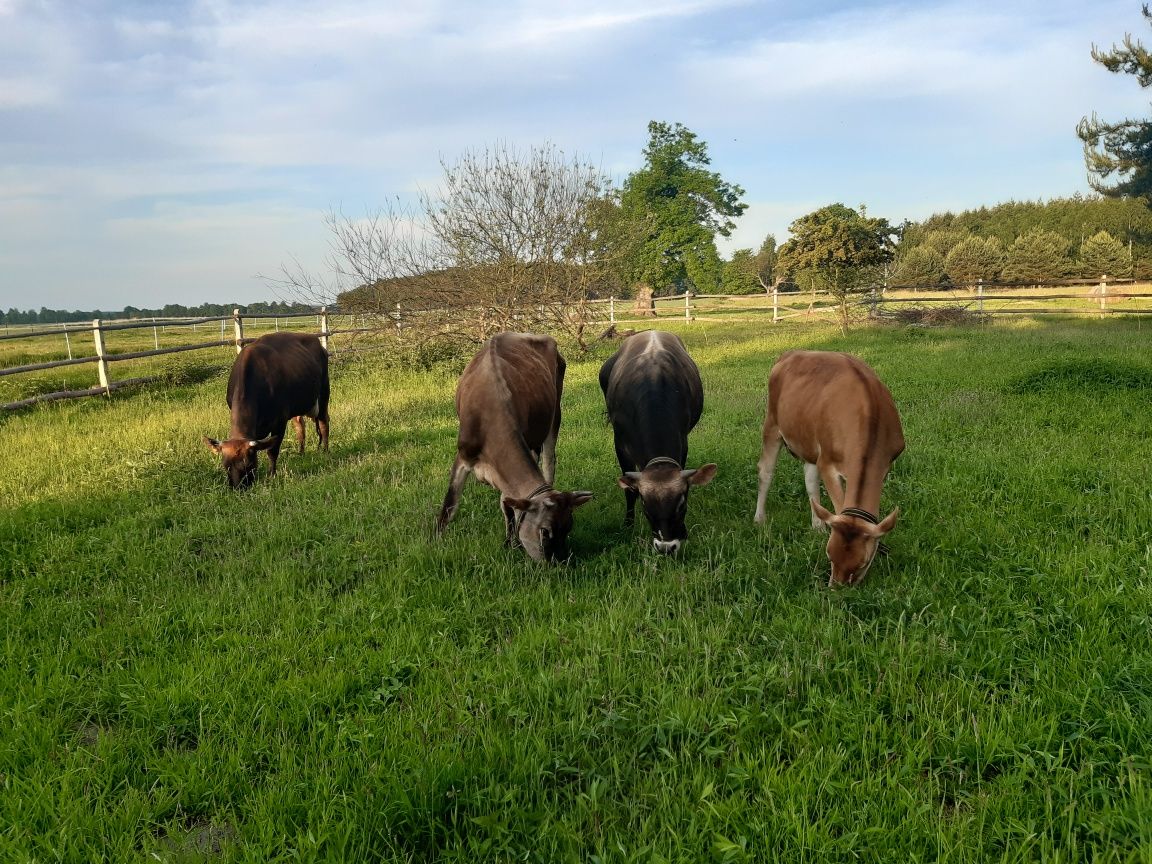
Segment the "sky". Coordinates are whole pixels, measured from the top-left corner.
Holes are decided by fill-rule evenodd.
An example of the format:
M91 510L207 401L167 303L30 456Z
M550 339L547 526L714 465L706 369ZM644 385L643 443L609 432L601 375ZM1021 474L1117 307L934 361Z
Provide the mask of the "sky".
M549 144L599 166L618 183L642 165L649 120L684 124L708 145L713 170L744 189L747 211L720 250L759 246L769 232L782 242L793 219L836 201L897 222L1011 200L1038 200L1089 191L1076 123L1094 111L1107 120L1148 116L1149 98L1130 75L1112 75L1090 59L1091 45L1109 47L1128 33L1152 43L1138 0L923 0L919 2L787 0L407 0L331 0L327 2L203 0L0 0L0 307L84 309L289 299L270 282L287 266L326 278L327 212L362 215L394 202L405 206L438 184L442 162L501 143L523 148Z

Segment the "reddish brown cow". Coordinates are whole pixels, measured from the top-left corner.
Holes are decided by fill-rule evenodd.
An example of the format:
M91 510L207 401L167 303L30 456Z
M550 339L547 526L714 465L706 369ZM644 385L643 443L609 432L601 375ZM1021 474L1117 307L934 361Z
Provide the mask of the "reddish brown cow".
M832 566L830 584L855 584L864 578L880 545L879 540L897 523L898 507L882 520L877 517L882 487L891 465L905 448L900 419L890 392L870 367L855 357L843 353L798 350L783 353L771 370L766 418L764 422L755 522L764 522L766 492L772 480L781 443L805 463L805 481L811 504L813 529L831 530L826 550ZM830 513L819 503L821 478L837 513Z
M500 506L506 522L506 545L520 545L534 560L553 560L566 556L567 537L573 525L572 512L592 498L592 492L563 492L552 489L555 472L555 446L561 420L560 402L566 365L551 336L501 332L486 342L461 375L456 394L456 410L460 421L456 456L448 489L437 522L437 534L442 533L457 511L460 493L469 473L500 491Z
M314 419L320 447L328 451L329 424L328 407L330 392L327 353L316 335L281 332L264 335L245 346L234 361L227 388L227 403L231 411L231 426L228 440L222 442L205 436L206 444L220 455L232 489L249 487L256 478L258 451L267 449L270 465L269 477L275 475L278 456L289 418L294 420L300 453L304 451L306 416Z

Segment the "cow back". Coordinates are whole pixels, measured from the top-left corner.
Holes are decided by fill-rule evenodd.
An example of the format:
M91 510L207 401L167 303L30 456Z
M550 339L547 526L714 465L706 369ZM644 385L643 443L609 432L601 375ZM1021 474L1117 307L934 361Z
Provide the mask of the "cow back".
M317 337L311 334L273 333L263 336L245 346L234 362L228 383L227 400L232 412L232 437L258 439L273 433L279 434L287 420L294 416L315 414L318 403L326 403L328 395L328 355Z
M783 353L769 375L769 412L774 418L787 445L801 458L814 464L821 455L838 462L855 450L878 458L875 467L885 470L905 447L899 415L890 391L868 365L854 356L837 352L795 350Z
M505 447L520 441L533 451L538 451L549 434L558 411L565 365L553 337L533 334L501 333L491 338L472 360L460 378L456 395L456 408L460 423L459 443L461 452L473 457L490 445Z
M703 388L698 368L677 335L661 331L647 331L630 336L600 370L600 384L604 394L609 418L619 438L623 438L636 459L645 461L656 456L668 456L683 462L687 456L687 435L699 420L703 409Z

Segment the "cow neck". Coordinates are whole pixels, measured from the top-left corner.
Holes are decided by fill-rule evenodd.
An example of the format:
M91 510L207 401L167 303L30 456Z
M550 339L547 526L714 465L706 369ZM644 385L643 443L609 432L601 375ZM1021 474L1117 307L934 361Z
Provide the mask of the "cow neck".
M847 516L853 516L861 519L873 525L879 525L879 518L871 512L855 507L844 507L838 515Z
M862 469L860 473L863 477L857 482L847 481L843 500L844 506L839 512L843 513L847 510L859 510L865 513L872 514L878 513L884 476L875 478L871 477Z
M500 465L500 488L505 497L526 498L539 493L547 484L539 467L527 452L516 448L516 455L514 459L506 459Z

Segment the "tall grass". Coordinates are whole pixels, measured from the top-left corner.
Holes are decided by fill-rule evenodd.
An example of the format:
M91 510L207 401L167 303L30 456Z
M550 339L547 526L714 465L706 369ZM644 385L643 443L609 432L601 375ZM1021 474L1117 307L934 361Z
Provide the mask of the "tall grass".
M506 548L494 491L467 486L458 518L438 543L430 532L454 453L453 366L415 374L363 358L334 366L331 454L285 452L276 480L233 494L200 437L227 431L224 370L203 381L27 410L0 420L6 456L0 518L0 861L1027 861L1152 860L1152 646L1152 525L1147 463L1152 426L1148 324L1085 320L935 330L865 329L840 338L830 328L676 325L703 370L707 408L691 440L690 463L718 462L718 479L691 496L687 548L676 560L653 556L642 525L628 532L596 373L611 345L569 363L556 485L596 490L598 498L577 513L571 564L547 569ZM766 374L780 350L801 346L853 351L875 366L898 400L909 446L886 485L884 508L903 508L889 553L858 589L828 591L822 540L809 530L800 465L783 456L762 528L751 524Z

